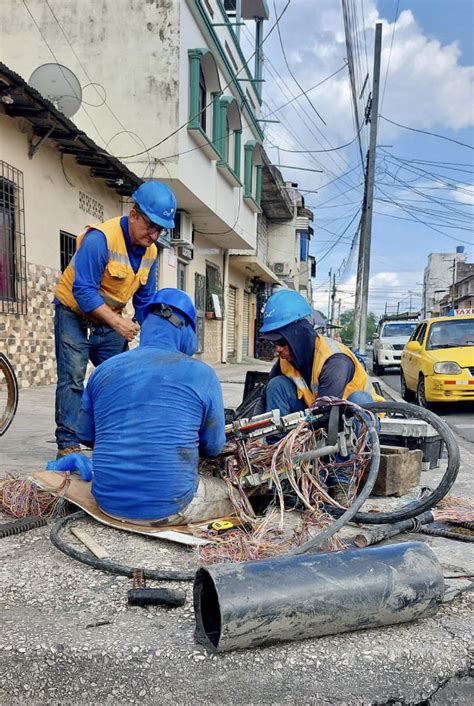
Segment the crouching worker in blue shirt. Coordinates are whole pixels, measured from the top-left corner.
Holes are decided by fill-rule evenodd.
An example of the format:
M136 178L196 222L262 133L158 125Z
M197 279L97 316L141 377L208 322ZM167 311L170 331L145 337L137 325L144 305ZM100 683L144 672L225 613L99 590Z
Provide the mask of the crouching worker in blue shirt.
M225 421L221 387L215 372L204 363L191 357L196 351L196 318L194 306L189 296L180 290L168 288L157 292L145 309L139 348L123 353L104 362L93 372L83 395L77 430L79 440L93 446L93 469L92 492L99 507L108 515L134 523L153 525L184 524L227 515L233 511L225 482L220 479L198 475L198 456L212 457L221 453L225 440Z

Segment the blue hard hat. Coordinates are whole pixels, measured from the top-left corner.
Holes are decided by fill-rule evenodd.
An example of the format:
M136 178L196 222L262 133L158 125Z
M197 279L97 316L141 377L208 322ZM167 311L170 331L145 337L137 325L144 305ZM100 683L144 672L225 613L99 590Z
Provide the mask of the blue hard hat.
M296 291L287 289L282 289L270 296L265 306L263 316L263 325L260 329L260 334L268 333L311 315L312 311L310 306L306 299Z
M176 288L163 288L156 292L147 304L143 310L144 318L158 305L170 307L179 314L183 315L187 323L196 331L196 311L191 297L185 292Z
M176 212L177 204L175 195L169 186L161 182L154 180L150 180L140 185L132 196L133 201L137 204L142 212L154 223L167 229L171 229L175 227L175 223L174 219Z

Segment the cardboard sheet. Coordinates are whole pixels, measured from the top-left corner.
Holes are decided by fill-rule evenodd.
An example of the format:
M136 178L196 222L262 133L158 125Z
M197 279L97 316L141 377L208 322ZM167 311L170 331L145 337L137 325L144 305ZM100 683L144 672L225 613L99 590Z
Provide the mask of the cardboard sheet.
M64 472L50 471L37 471L30 476L38 485L42 489L57 495L63 496L86 512L90 516L101 523L116 529L176 542L192 546L208 544L208 540L192 535L196 529L205 527L212 521L224 518L213 518L198 525L172 526L165 526L157 528L129 523L109 516L99 508L91 492L91 482L84 481L74 474L71 475L68 487L61 489L65 476Z

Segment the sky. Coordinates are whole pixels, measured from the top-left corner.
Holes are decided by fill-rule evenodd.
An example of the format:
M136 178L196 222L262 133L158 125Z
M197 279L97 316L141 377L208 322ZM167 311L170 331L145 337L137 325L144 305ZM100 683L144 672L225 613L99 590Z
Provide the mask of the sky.
M369 127L362 120L372 83L374 31L377 21L383 24L380 92L369 298L369 309L378 315L387 312L420 308L423 273L430 252L454 252L457 245L464 245L469 261L474 261L474 240L472 227L474 151L466 145L473 145L474 104L473 77L474 2L470 0L347 0L351 22L350 38L353 56L357 110L363 125L358 143L350 86L342 5L341 0L292 0L278 26L264 43L265 55L262 116L280 123L264 123L266 136L265 147L273 163L282 165L284 179L297 182L315 216L310 253L316 256L315 307L327 312L329 270L336 273L337 295L343 310L353 308L358 245L357 236L363 192L363 163L368 147ZM288 0L267 0L271 15L264 32L268 31ZM249 29L243 28L242 47L250 53L252 40ZM441 135L455 142L399 127L394 123ZM289 105L273 113L287 101Z

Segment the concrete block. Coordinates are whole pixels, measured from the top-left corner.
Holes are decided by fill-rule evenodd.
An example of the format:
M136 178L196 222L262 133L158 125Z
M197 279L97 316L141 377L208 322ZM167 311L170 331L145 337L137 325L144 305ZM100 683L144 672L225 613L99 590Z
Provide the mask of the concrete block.
M378 496L395 496L399 497L405 494L412 488L419 485L421 473L423 452L419 449L415 450L410 450L404 447L381 446L380 466L377 478L372 494Z

